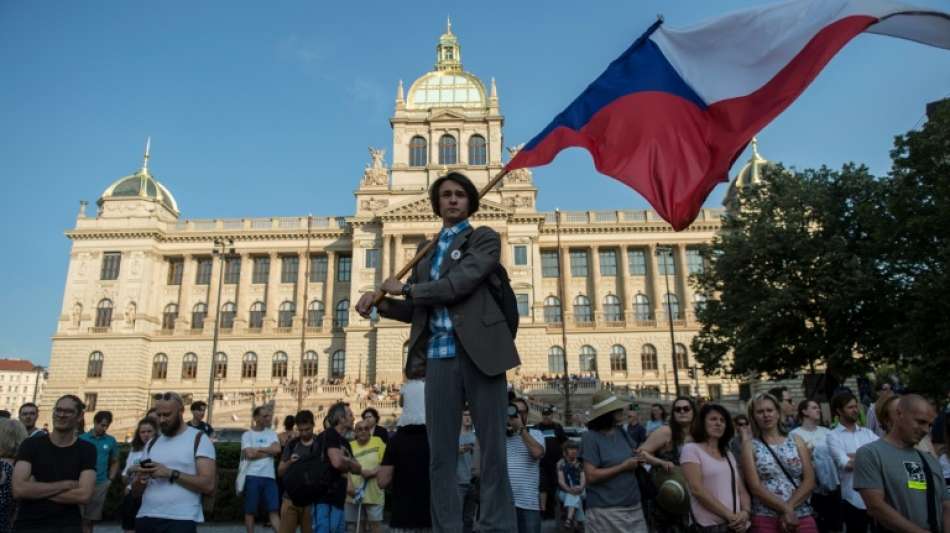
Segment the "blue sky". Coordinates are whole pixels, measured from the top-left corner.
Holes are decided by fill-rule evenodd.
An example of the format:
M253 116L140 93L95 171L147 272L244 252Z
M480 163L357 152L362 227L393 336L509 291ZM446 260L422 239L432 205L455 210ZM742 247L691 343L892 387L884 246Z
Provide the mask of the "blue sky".
M94 202L112 181L139 168L145 136L152 136L151 171L176 196L184 218L351 214L354 203L352 193L367 159L366 146L392 148L389 121L398 79L408 85L434 65L434 46L449 14L461 43L464 67L486 81L497 78L507 145L528 141L662 13L668 27L686 26L734 9L762 3L748 0L693 1L507 2L372 2L143 1L105 0L95 2L6 0L0 2L0 171L5 194L0 197L0 246L7 258L0 262L0 356L29 358L40 364L48 363L50 340L61 306L70 243L62 233L73 226L80 199ZM895 39L864 34L847 46L794 105L758 135L763 156L802 168L860 160L878 174L887 173L893 137L920 124L926 102L950 95L950 52ZM645 207L645 202L630 189L594 172L587 152L570 149L549 166L535 170L540 209L572 210ZM917 4L950 10L948 0L916 0ZM718 207L724 189L720 185L707 203Z

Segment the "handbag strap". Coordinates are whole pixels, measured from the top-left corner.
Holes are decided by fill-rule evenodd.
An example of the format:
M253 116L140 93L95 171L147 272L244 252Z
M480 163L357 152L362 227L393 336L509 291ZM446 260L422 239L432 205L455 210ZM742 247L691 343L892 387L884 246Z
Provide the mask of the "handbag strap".
M775 452L769 444L762 439L758 439L762 443L772 456L776 463L797 491L798 485L785 467L784 463L781 459Z
M926 487L927 507L928 523L931 533L940 533L937 520L936 514L935 493L935 484L931 469L925 456L917 449L917 452L923 465L924 472L926 477Z
M724 455L730 470L730 477L732 493L732 501L733 503L732 508L734 514L738 513L737 494L736 477L736 473L731 460L729 458L729 454L728 449Z

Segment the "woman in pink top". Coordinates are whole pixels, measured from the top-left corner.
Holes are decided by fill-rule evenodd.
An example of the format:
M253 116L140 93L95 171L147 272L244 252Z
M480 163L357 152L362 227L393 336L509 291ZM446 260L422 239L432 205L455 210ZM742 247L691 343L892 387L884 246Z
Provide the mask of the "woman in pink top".
M750 527L750 497L741 478L736 459L729 450L729 444L734 434L732 419L727 410L718 404L709 403L703 406L692 428L693 442L684 445L679 459L692 496L690 502L695 530L705 533L743 532Z

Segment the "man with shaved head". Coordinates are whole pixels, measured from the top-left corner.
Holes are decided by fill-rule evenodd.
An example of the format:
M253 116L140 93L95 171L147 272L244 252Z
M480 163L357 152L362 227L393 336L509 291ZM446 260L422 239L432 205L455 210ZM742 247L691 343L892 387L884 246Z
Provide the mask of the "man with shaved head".
M896 414L890 421L889 431L883 438L858 449L854 469L854 487L860 494L866 504L869 517L877 523L879 529L889 531L942 533L950 530L950 500L938 461L931 455L915 449L916 444L930 431L936 412L927 400L917 394L907 394L897 402Z

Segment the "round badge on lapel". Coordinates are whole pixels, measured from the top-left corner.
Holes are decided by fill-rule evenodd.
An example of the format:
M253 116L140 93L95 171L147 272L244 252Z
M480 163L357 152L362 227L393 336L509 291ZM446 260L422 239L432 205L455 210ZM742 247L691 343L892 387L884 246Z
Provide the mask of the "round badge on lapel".
M451 252L450 256L452 260L457 260L461 257L461 253L460 250L455 250Z

